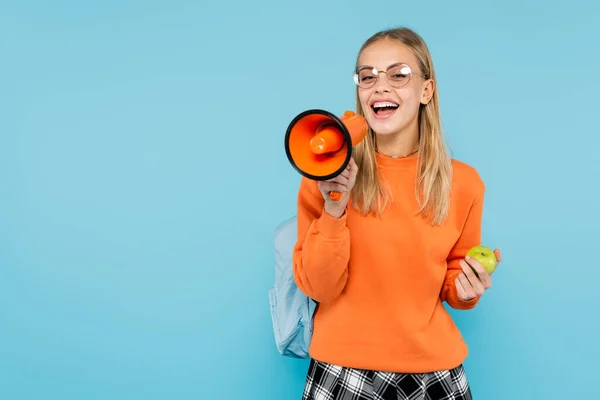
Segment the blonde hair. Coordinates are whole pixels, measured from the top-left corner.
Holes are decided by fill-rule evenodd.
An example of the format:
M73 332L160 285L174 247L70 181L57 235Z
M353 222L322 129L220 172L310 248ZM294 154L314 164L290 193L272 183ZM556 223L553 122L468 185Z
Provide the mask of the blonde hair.
M432 225L439 225L447 218L452 177L451 158L446 148L442 134L438 92L436 88L430 101L426 104L421 104L419 111L419 163L415 185L415 193L419 206L419 213L431 220ZM369 132L363 141L353 148L353 156L358 166L357 178L352 193L352 206L365 215L371 213L380 215L390 200L378 171L376 157L376 137L370 127ZM365 48L377 41L387 39L394 40L406 46L412 50L417 59L419 68L424 76L436 82L436 78L431 55L423 39L416 33L408 28L400 27L379 32L368 39L360 49L357 59ZM364 111L361 106L357 88L356 101L358 114L364 116Z

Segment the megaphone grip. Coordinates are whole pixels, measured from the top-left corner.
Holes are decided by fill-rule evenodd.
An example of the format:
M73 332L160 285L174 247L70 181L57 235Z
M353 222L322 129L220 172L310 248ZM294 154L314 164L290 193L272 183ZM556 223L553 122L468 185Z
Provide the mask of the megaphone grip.
M331 200L335 201L339 201L341 199L342 195L342 193L338 191L331 191L329 194Z

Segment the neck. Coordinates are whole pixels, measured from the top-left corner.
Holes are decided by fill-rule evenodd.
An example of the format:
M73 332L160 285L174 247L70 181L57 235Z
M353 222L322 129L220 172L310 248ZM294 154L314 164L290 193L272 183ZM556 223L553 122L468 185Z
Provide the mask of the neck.
M393 157L403 157L409 155L414 157L413 151L419 147L418 135L416 132L413 134L408 134L402 133L390 135L376 135L377 144L376 145L377 151L385 155Z

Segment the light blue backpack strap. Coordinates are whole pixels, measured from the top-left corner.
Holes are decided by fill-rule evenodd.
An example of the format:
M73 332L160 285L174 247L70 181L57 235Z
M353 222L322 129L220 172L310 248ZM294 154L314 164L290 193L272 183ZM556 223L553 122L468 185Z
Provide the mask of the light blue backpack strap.
M305 295L295 284L292 266L292 253L297 240L297 220L295 216L280 223L275 230L275 286L269 290L270 309L276 345L280 354L294 358L309 358L308 352L313 330L313 317L316 307L316 303Z

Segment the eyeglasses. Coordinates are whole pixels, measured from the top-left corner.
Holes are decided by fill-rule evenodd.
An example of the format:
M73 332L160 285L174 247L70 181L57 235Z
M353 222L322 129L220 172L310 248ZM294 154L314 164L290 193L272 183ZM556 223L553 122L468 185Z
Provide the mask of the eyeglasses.
M406 86L411 79L412 71L409 65L402 63L390 65L386 71L379 71L375 68L371 66L361 66L357 68L353 75L353 77L355 84L364 89L368 89L375 85L379 78L379 74L384 73L388 82L392 87L399 88ZM413 74L424 78L426 77L421 74Z

